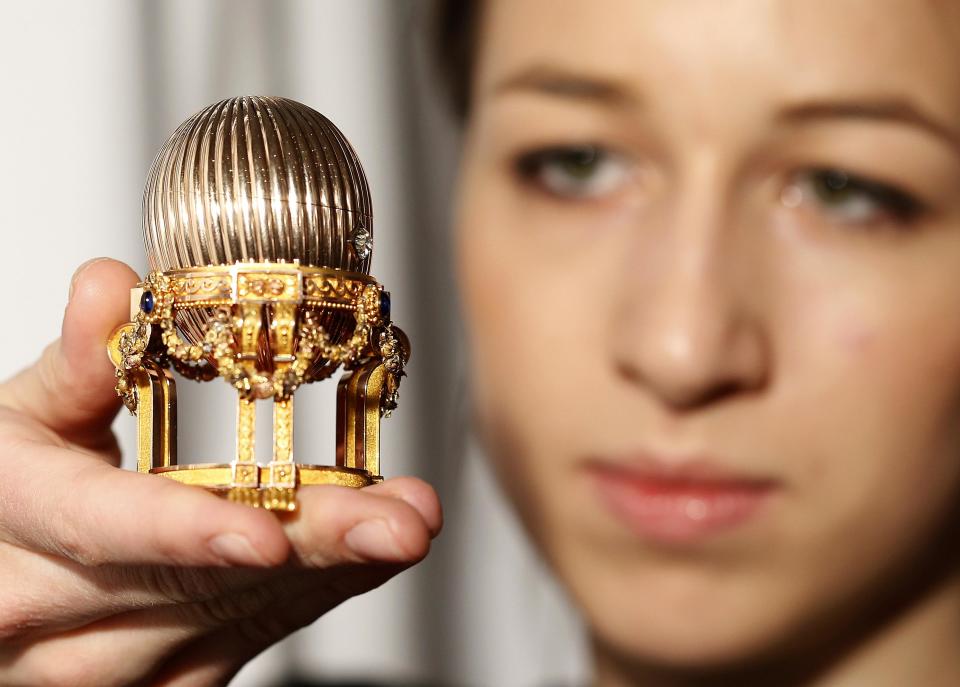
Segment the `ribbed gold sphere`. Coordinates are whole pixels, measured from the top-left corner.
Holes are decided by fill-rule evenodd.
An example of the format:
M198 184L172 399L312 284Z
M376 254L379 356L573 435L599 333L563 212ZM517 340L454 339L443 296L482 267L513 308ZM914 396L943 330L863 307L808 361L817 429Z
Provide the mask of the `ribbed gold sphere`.
M165 270L250 261L291 262L368 273L372 246L372 208L368 184L357 155L340 130L322 114L294 100L276 97L246 96L226 99L207 107L185 121L161 148L149 171L143 199L143 232L150 270Z
M248 262L285 262L368 274L372 252L372 208L368 183L356 153L341 131L322 114L296 101L278 97L246 96L226 99L205 108L182 123L161 148L149 171L143 198L143 232L150 271L161 271ZM202 343L214 310L201 308L176 312L176 326L190 344ZM353 315L343 310L315 312L319 323L335 343L343 343L354 329ZM266 327L260 334L258 363L262 369L270 369L273 352ZM318 356L310 373L315 380L327 377L338 366Z

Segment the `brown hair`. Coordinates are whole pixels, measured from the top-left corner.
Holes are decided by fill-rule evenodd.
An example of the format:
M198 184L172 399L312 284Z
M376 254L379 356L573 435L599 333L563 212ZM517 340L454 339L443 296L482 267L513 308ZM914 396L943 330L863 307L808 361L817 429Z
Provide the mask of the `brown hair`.
M472 76L476 40L480 9L480 0L436 0L433 21L433 46L438 70L456 115L464 120L469 113Z

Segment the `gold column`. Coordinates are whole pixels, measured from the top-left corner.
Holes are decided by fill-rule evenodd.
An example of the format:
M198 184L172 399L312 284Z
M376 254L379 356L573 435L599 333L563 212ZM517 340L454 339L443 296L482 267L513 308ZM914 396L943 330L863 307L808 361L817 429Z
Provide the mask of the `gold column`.
M337 414L337 466L366 470L373 476L379 476L379 464L381 404L385 386L386 369L381 362L375 360L343 375L338 385Z
M381 401L384 388L385 376L385 367L378 361L374 361L363 368L363 375L358 386L357 409L361 414L356 421L357 443L362 452L362 467L372 475L376 476L380 474L379 462L380 440Z
M292 396L282 391L274 397L273 427L274 433L274 450L272 460L268 467L268 481L263 497L263 506L272 510L296 510L295 490L297 485L297 471L293 456L294 408ZM280 302L273 305L273 315L270 321L270 333L275 373L281 377L294 361L294 339L297 309L295 302Z
M177 409L176 386L172 373L150 358L142 358L137 366L129 369L128 378L136 390L136 404L134 412L138 419L137 464L138 472L149 473L153 468L175 466L177 462ZM108 339L107 351L111 361L118 370L125 369L124 340L134 335L138 326L133 323L129 323L117 328ZM142 356L143 347L135 352Z
M143 367L135 372L132 376L137 388L138 402L137 412L138 422L138 472L148 473L152 468L176 465L176 402L175 383L170 372L160 367L151 361L145 361Z
M337 400L336 464L340 467L357 468L356 433L356 384L358 376L356 371L349 371L344 373L338 383Z
M259 468L255 459L256 406L254 396L241 393L238 397L237 424L237 446L235 458L231 466L232 478L229 493L230 500L256 506L260 505L259 492ZM252 381L257 373L256 363L260 330L262 325L261 305L248 303L240 306L239 337L240 345L237 357L247 370Z

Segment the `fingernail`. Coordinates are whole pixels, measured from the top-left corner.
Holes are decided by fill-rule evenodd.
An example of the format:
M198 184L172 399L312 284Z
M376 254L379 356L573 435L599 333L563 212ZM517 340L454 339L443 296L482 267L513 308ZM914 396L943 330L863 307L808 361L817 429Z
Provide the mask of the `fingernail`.
M372 560L399 560L405 557L397 544L395 537L386 521L378 519L361 522L348 531L344 538L345 544L356 554L362 558Z
M75 271L71 279L68 294L68 300L72 300L76 285L81 275L91 266L96 263L111 259L106 257L97 257L86 261L79 266Z
M268 564L260 553L256 550L245 536L235 533L225 533L215 537L208 543L212 552L226 563L232 565L251 566L262 566Z

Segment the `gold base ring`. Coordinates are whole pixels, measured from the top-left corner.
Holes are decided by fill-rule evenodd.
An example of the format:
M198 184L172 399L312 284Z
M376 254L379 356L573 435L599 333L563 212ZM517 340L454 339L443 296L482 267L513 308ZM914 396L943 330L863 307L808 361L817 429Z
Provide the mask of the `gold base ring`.
M210 490L227 492L232 484L231 465L227 463L191 464L153 468L148 472L185 484L204 487ZM296 464L298 476L297 485L312 485L331 484L356 488L366 487L384 480L381 476L371 474L364 470L339 466ZM269 477L269 467L259 466L258 484L266 484Z

